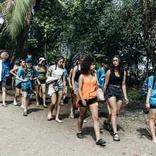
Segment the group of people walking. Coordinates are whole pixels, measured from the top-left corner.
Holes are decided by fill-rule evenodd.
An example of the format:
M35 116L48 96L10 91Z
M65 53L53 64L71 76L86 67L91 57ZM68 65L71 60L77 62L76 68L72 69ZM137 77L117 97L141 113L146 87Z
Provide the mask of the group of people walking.
M43 107L47 108L46 97L47 94L50 96L51 100L47 117L48 122L55 116L55 121L61 123L62 121L59 117L61 105L64 96L68 92L70 96L70 113L69 117L74 119L75 112L79 113L78 122L78 126L77 137L81 139L83 138L83 124L88 108L90 110L93 121L96 139L96 145L104 146L107 142L100 138L100 130L98 110L98 105L99 101L97 95L97 90L99 87L103 90L103 94L105 98L105 101L100 101L102 103L106 104L108 109L109 114L108 119L104 121L104 125L106 129L113 132L113 141L121 141L117 129L117 116L119 113L124 99L126 104L130 103L129 102L126 90L126 73L122 67L121 62L119 56L114 56L111 62L108 58L104 58L102 62L102 67L96 70L95 60L90 56L82 57L76 61L76 64L70 68L68 73L65 67L66 60L61 56L57 58L55 64L48 67L46 65L46 58L40 57L37 64L33 64L32 56L29 54L25 60L16 59L13 67L9 72L10 66L7 60L9 56L7 52L2 52L0 62L0 82L2 89L2 106L7 107L6 102L6 82L7 78L11 73L15 78L15 83L16 91L15 96L13 102L14 105L18 105L18 99L22 93L21 102L21 106L23 109L23 116L27 116L30 97L33 92L33 88L35 90L36 100L36 106L39 106L39 98L41 98L43 103ZM146 103L148 103L150 97L149 93ZM46 86L48 86L48 90L46 95ZM151 120L150 122L151 127L153 126ZM69 88L67 88L67 83L69 84ZM153 116L156 115L152 111ZM154 117L151 119L155 121ZM154 136L153 140L156 140Z

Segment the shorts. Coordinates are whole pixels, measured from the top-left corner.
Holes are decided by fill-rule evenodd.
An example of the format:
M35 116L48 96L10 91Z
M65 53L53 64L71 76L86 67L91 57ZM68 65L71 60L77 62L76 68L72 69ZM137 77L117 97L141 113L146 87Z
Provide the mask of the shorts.
M6 88L6 79L2 79L2 81L0 83L0 87L2 88Z
M39 79L39 80L41 84L45 84L47 82L44 80Z
M20 83L14 87L17 87L15 88L21 89L21 83Z
M30 97L32 92L32 89L30 88L26 89L22 89L22 96L25 97Z
M116 101L117 101L121 100L121 102L123 98L122 93L122 89L110 84L109 85L104 95L105 99L107 100L112 97L116 97Z
M88 106L93 104L97 102L97 97L90 99L85 99L87 106L85 106L82 104L82 100L80 100L79 99L78 104L83 107L88 107Z
M62 91L63 91L63 87L54 86L53 84L50 84L48 90L48 95L51 96L52 96L52 94Z
M74 83L75 85L75 89L77 93L78 91L78 82L76 81Z
M152 105L150 105L150 109L156 109L156 106Z

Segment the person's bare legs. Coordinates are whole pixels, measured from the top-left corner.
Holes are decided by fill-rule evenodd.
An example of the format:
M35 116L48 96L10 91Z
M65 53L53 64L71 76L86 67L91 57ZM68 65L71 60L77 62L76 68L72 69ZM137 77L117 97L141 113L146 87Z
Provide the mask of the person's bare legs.
M48 115L47 118L48 121L52 119L53 111L55 107L57 100L57 94L55 93L53 93L51 97L51 102Z
M39 95L39 85L35 84L36 97L36 106L39 106L39 99L38 101Z
M59 115L61 106L61 102L63 95L63 91L59 91L58 94L57 107L55 120L60 123L63 122L59 119Z
M76 133L82 133L83 120L84 120L86 116L87 110L88 107L84 107L80 106L79 108L80 110L80 114L78 120L78 132Z
M114 97L112 97L108 99L108 103L109 103L111 110L111 114L112 112L111 117L111 122L114 133L114 134L117 133L117 125L116 121L117 117L117 107L116 98Z
M46 102L46 84L41 84L42 93L43 105L43 106L47 107Z
M74 103L73 105L74 101L74 98L73 91L74 90L70 89L70 113L69 117L72 118L74 118L74 105L73 107Z
M98 103L97 103L90 105L89 108L92 115L92 117L94 125L95 134L96 138L96 143L100 138L100 128L99 123L98 110Z
M152 141L155 143L156 143L156 139L155 130L155 123L156 113L156 109L150 109L149 114L150 112L149 116L150 114L149 125L152 137Z
M4 87L2 87L2 106L7 106L5 102L6 102L6 88Z

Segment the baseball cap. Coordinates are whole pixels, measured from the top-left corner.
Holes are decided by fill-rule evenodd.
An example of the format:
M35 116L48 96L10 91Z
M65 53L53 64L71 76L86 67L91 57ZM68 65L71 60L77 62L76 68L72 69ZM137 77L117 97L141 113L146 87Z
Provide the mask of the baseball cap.
M28 62L32 62L32 59L30 58L26 58L25 62L28 63Z

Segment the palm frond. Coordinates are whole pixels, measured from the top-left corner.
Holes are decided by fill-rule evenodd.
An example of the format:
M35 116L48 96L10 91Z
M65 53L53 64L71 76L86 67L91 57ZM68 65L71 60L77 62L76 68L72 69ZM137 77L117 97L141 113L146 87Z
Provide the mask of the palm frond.
M27 14L32 8L35 3L35 0L17 0L11 3L11 1L10 0L8 5L8 3L3 4L3 13L6 25L6 27L5 28L7 33L9 33L12 39L15 39L16 37L23 28L25 27L26 23L26 18Z

